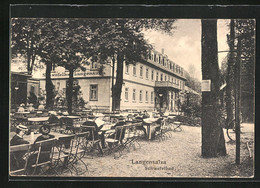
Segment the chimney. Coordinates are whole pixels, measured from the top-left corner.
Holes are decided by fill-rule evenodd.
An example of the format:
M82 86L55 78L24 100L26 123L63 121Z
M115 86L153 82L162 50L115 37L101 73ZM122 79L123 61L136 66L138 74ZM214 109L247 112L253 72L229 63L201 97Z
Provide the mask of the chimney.
M161 53L164 54L164 48L162 48Z

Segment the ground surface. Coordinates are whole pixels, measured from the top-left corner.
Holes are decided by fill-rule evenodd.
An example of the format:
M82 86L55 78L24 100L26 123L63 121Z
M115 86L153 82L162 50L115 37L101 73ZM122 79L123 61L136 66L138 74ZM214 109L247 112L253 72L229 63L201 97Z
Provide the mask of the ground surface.
M172 137L164 141L159 142L157 141L140 141L141 148L130 152L116 160L111 155L102 157L95 156L93 159L86 158L82 159L88 164L88 171L80 176L91 177L232 177L253 177L253 157L249 158L249 152L246 146L247 141L253 156L254 140L253 142L254 132L254 124L241 124L241 165L237 166L235 163L235 144L229 142L225 132L227 155L223 157L209 158L201 158L201 128L199 127L182 126L185 130L181 132L172 132ZM165 164L136 164L138 161L154 161L160 163L167 163ZM235 139L235 133L231 130L230 135ZM70 176L70 174L64 173L63 176ZM151 169L155 167L156 169Z

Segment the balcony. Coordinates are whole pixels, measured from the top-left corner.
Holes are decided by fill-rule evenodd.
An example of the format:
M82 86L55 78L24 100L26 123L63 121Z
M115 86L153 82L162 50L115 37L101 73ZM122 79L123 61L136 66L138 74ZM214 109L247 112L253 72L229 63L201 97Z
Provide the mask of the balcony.
M180 86L174 83L167 81L155 81L155 87L168 88L172 88L180 90Z

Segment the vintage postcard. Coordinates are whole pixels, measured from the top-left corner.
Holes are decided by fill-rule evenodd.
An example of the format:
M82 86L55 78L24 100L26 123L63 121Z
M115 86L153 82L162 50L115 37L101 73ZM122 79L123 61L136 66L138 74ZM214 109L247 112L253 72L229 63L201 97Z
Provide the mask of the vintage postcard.
M91 177L196 178L254 178L254 129L255 31L256 19L208 19L152 18L88 18L62 17L58 18L24 17L10 17L10 95L9 156L9 175L12 180L18 177Z

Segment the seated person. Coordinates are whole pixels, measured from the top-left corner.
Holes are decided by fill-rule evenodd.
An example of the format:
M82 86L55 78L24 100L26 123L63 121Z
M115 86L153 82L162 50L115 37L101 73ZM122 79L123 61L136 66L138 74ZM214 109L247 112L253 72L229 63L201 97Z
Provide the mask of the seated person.
M39 110L41 111L45 109L44 105L42 104L41 103L38 107L38 111Z
M39 128L39 132L41 133L40 137L39 135L34 142L34 144L40 141L46 140L54 138L54 136L48 133L50 133L50 126L48 125L44 125ZM39 159L40 164L42 162L48 161L50 158L50 154L52 147L52 145L45 145L41 147L41 153ZM37 151L39 149L36 147L31 150Z
M117 130L117 131L109 135L108 138L112 138L117 140L121 139L120 140L121 143L124 138L125 134L125 126L122 131L122 134L120 139L121 130ZM115 125L110 128L112 129L116 129L116 127L120 126L124 126L126 124L123 117L119 117L118 120L118 121Z
M150 118L150 116L146 110L145 110L142 115L143 119L148 118Z
M25 126L20 124L20 126L19 124L16 128L16 133L12 139L11 138L10 144L11 146L23 144L29 144L29 142L24 140L23 137L26 133L27 131L28 133L28 128Z
M48 122L51 124L56 123L60 123L60 119L57 118L59 117L55 116L57 115L51 114L49 116Z
M96 140L100 139L102 147L103 148L105 148L104 135L104 134L103 132L100 136L98 133L100 130L101 128L102 130L103 125L98 126L96 122L95 121L95 116L89 116L86 122L83 123L83 128L85 124L85 126L90 126L94 127L93 135L94 134L93 136L92 133L92 129L88 128L84 128L84 131L89 131L90 133L87 139L90 140ZM100 148L98 148L101 154L103 154L103 152L100 146L100 145L97 146Z
M24 168L25 162L24 158L23 160L24 155L28 152L24 151L16 151L10 155L10 171ZM27 127L22 125L18 125L16 128L16 133L13 138L12 138L10 142L10 146L12 146L24 144L29 144L29 142L24 140L23 138L24 134L28 131L28 128Z
M39 131L41 134L42 135L38 136L34 142L34 143L45 140L49 139L54 138L54 136L48 133L50 133L50 126L48 125L44 125L40 127L39 130Z
M21 104L20 105L18 109L18 112L25 112L25 108L24 110L25 105L23 103Z
M28 109L29 112L34 112L34 108L32 103L30 103Z
M139 115L135 117L136 120L143 123L142 124L141 126L136 126L136 130L140 130L143 131L145 136L147 135L146 130L143 125L145 123L143 122L144 116L143 115Z

